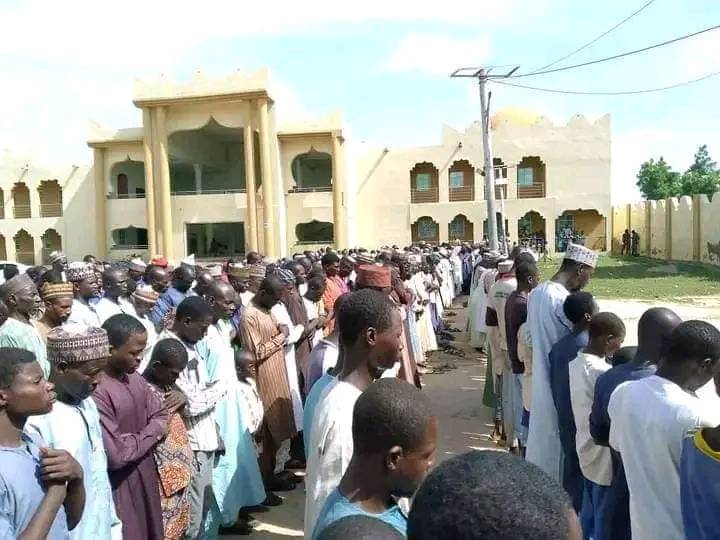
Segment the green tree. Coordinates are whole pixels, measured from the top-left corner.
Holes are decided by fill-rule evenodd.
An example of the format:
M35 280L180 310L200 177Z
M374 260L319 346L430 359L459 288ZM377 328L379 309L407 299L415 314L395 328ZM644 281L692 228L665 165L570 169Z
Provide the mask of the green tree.
M712 161L707 148L707 145L701 145L696 152L694 156L694 162L689 168L686 174L689 173L695 173L703 176L718 172L717 166L716 162Z
M672 170L670 166L666 163L663 157L656 161L652 159L642 164L637 175L637 180L636 184L646 199L663 199L676 196L680 194L681 186L681 178L679 173Z

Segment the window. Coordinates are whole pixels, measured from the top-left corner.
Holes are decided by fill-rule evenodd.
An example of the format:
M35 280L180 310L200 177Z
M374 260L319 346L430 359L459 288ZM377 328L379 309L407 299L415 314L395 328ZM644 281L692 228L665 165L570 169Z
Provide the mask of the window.
M452 238L463 238L465 235L465 226L464 228L465 223L463 219L456 218L450 223L450 227L449 236Z
M429 173L418 173L416 177L416 191L430 191L431 185L431 177Z
M195 253L197 258L218 258L245 254L244 222L221 222L219 223L190 223L186 225L186 237L187 253Z
M437 235L437 226L432 220L428 219L424 219L419 221L418 222L418 235L420 239L434 239Z
M451 171L449 179L449 185L450 189L461 188L464 186L464 173L461 171Z
M334 241L334 225L330 222L322 222L315 220L305 223L300 223L296 225L295 230L298 244L331 243Z
M534 183L534 171L532 168L524 167L522 168L518 168L518 178L517 183L519 187L531 187Z

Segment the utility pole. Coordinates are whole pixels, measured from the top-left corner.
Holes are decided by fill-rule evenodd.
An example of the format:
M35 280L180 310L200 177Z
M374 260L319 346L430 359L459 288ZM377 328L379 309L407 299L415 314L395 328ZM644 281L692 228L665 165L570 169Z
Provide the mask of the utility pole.
M481 105L481 119L483 146L484 166L484 183L486 196L487 212L487 227L490 250L498 250L497 220L495 206L495 188L493 164L489 136L489 103L486 86L487 82L486 70L482 69L477 74Z
M486 87L491 69L472 67L456 69L450 76L454 78L476 78L478 82L481 105L481 120L483 144L484 174L484 184L486 194L488 233L489 246L491 250L498 250L499 245L496 208L495 201L495 183L494 170L490 142L490 131L489 98ZM492 76L499 78L506 78L512 75L520 66L515 66L505 74ZM505 239L503 235L503 244Z

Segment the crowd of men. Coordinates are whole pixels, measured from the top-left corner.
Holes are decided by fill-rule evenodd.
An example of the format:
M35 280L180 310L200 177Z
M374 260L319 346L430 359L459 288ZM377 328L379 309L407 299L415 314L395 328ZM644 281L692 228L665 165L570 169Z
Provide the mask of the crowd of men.
M681 320L668 309L650 308L639 321L637 348L622 348L626 327L614 313L600 313L592 296L582 291L593 275L598 255L581 245L569 244L557 274L541 284L535 254L518 248L506 257L479 246L413 246L402 249L307 252L275 261L250 252L244 259L202 266L189 257L173 267L162 257L110 265L88 258L69 264L62 252L52 254L50 268L34 267L23 273L6 269L0 292L0 538L147 539L214 538L223 534L251 534L253 513L283 504L280 493L297 489L304 468L306 538L679 538L720 538L717 490L708 487L720 472L720 408L712 378L720 382L720 332L707 322ZM438 421L422 388L429 353L446 345L445 315L457 296L468 293L470 345L488 354L485 403L495 408L494 438L511 452L473 452L450 459L431 472L438 439Z

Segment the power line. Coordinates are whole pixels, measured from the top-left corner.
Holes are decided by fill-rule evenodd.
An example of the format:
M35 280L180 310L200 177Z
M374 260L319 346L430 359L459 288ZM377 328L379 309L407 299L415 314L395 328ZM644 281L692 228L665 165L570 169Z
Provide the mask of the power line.
M615 91L577 91L536 87L514 83L511 83L498 80L494 80L494 83L508 86L537 91L562 94L581 95L606 95L610 96L619 95L628 95L649 93L663 91L672 89L700 82L711 78L720 75L720 71L716 71L694 79L662 87L635 90Z
M715 30L720 29L720 25L716 25L701 30L662 42L638 49L621 53L613 56L592 60L587 62L546 70L542 70L510 76L514 79L531 76L547 74L583 67L613 60L640 53L684 40Z
M649 0L648 2L616 24L612 27L584 45L564 56L556 60L533 71L539 71L544 70L578 53L592 45L615 30L640 13L656 1L657 0Z

